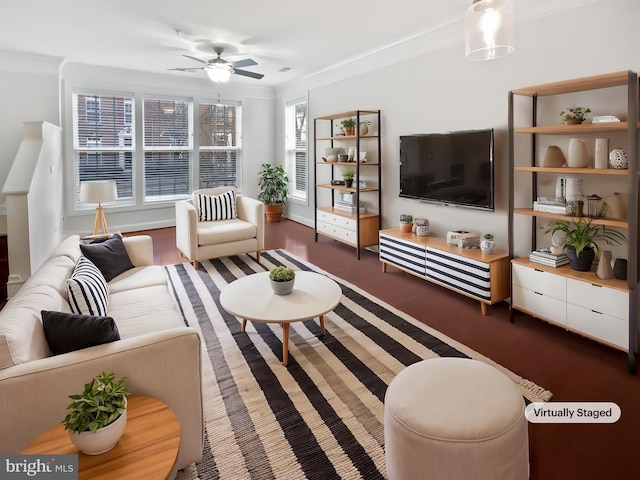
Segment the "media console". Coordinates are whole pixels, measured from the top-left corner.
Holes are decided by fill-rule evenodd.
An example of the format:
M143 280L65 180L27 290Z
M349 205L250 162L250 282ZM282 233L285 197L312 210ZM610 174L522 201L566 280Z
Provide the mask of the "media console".
M487 315L487 306L507 299L510 294L509 257L507 252L497 252L493 254L484 254L478 249L465 249L447 244L444 239L420 236L410 233L403 233L397 228L379 231L379 257L382 264L382 271L386 272L388 264L401 270L469 297L476 299L480 302L482 315Z

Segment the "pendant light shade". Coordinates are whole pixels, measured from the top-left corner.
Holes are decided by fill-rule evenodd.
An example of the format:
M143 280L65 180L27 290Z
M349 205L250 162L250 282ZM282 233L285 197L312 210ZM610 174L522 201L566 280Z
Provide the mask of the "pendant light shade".
M221 82L223 83L228 82L232 73L232 68L229 64L223 63L214 63L205 70L210 79L215 82L219 83Z
M514 51L514 14L512 0L474 0L472 5L467 10L465 16L465 55L468 60L489 60L508 55Z

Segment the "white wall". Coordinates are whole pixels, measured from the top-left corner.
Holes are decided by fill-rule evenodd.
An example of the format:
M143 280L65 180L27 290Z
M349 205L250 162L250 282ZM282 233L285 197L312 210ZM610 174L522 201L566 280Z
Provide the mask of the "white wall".
M433 235L442 236L449 230L458 229L495 233L499 248L507 248L508 172L507 103L509 90L530 85L618 71L640 69L640 58L637 46L640 42L640 31L637 27L637 20L640 16L640 3L633 0L599 0L582 2L579 7L516 25L516 52L509 56L486 62L469 62L464 59L463 36L457 44L415 58L347 78L339 78L341 72L336 72L332 83L318 86L318 79L312 78L278 89L278 109L283 108L284 102L299 95L300 91L309 90L309 118L354 109L382 109L383 179L383 227L395 226L401 212L430 218ZM491 127L496 130L496 211L491 212L432 205L399 198L399 136L403 134L437 132ZM313 221L313 197L308 205L288 204L287 215L310 225ZM310 179L313 171L312 154L310 154Z

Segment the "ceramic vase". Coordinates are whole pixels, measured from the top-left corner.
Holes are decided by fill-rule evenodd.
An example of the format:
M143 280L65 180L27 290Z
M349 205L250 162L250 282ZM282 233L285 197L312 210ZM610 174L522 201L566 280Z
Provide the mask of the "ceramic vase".
M596 272L597 276L602 279L607 279L614 277L613 270L611 265L612 257L612 252L604 249L601 253L600 258Z
M125 410L114 422L93 432L88 431L82 432L67 431L71 441L79 450L88 455L98 455L107 452L113 448L121 437L125 430L127 419L127 411Z
M294 287L295 279L287 281L278 281L270 280L271 285L273 292L277 295L287 295L291 293Z
M568 156L567 163L570 168L585 168L588 164L588 160L586 144L583 140L575 138L571 138L569 144Z
M627 259L617 258L614 263L613 274L616 279L625 280L627 279Z
M621 148L614 148L609 155L609 167L615 169L628 169L628 152Z
M569 260L570 267L574 270L579 271L589 271L595 257L595 253L593 249L588 247L582 250L579 256L576 255L576 251L574 247L570 246L565 249Z
M483 239L481 242L481 252L484 254L491 254L495 253L495 241L492 239Z
M609 140L606 138L596 138L595 144L594 167L597 169L608 169L608 164Z

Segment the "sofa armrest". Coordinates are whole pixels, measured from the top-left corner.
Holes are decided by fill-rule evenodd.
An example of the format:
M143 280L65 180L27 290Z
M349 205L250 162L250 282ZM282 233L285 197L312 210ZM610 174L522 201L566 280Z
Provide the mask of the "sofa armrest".
M66 407L70 402L68 396L82 391L84 384L102 372L114 372L118 378L127 376L125 384L133 394L153 397L167 404L177 416L181 429L181 441L177 464L178 470L201 459L204 434L202 398L201 343L196 329L181 327L129 338L102 345L39 360L24 363L0 371L0 411L2 415L2 427L0 431L0 452L7 454L18 453L41 433L63 419L66 414Z
M153 244L152 237L147 235L134 235L136 236L125 237L122 239L131 261L135 267L149 266L154 264L153 253Z
M264 203L255 199L243 196L238 196L236 200L238 217L254 225L257 230L258 250L264 250L264 234L265 228L264 224L265 220L264 207Z
M198 246L197 229L197 212L195 207L190 200L177 201L175 205L176 215L176 246L184 255L192 261L198 260L197 253Z

